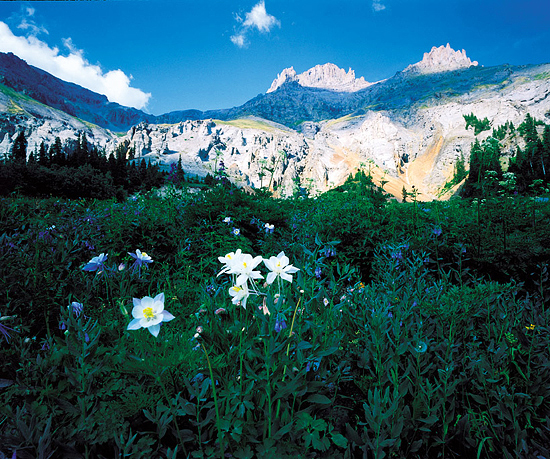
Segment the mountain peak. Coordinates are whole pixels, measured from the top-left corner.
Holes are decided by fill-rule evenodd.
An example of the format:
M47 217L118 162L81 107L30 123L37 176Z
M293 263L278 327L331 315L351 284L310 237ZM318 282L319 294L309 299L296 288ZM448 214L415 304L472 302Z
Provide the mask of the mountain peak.
M467 57L464 49L460 51L456 51L450 47L448 42L446 46L432 47L431 51L427 53L424 53L423 59L419 62L410 65L403 71L406 72L419 73L423 74L449 71L467 68L471 66L478 66L478 61L472 61Z
M327 63L323 65L318 65L298 75L293 67L287 68L282 71L273 82L267 93L273 92L285 83L289 81L297 81L302 87L311 87L336 91L341 92L352 92L357 91L373 84L365 81L363 77L355 78L355 72L350 68L348 72L331 63Z

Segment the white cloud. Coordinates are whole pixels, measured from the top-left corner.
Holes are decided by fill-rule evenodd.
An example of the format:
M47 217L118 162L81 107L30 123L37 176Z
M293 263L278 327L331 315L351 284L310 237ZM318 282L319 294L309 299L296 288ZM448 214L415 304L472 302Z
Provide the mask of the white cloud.
M235 19L242 24L237 32L231 36L231 41L236 45L242 48L247 46L247 35L251 29L256 29L261 33L267 33L275 26L280 26L280 21L272 15L268 14L265 7L265 2L262 0L253 7L251 11L246 13L244 22L238 14L235 14Z
M274 16L267 14L264 1L260 1L257 5L255 5L249 13L246 13L246 19L244 22L244 27L256 27L260 32L265 33L269 32L271 28L275 25L280 25L280 23Z
M7 24L0 20L0 52L12 52L29 64L42 69L63 80L77 84L98 93L103 94L112 102L116 102L123 105L141 109L146 106L152 94L130 87L131 78L120 70L113 70L106 73L98 66L90 64L84 57L83 51L76 48L70 38L64 40L64 45L70 52L66 55L61 54L57 47L52 48L32 34L26 37L14 35ZM48 32L41 28L24 26L19 28L29 29L32 33L38 31Z
M246 39L244 34L242 33L238 33L240 34L236 34L230 37L231 41L237 46L241 48L245 47L247 43L246 44Z
M383 10L387 7L383 4L382 4L381 0L373 0L372 7L375 12L378 12Z

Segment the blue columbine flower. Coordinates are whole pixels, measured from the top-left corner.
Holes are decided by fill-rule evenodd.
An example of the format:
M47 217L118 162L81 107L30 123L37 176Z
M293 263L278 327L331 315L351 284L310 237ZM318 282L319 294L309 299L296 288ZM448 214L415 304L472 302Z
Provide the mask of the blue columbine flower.
M104 268L104 263L109 255L102 253L100 255L92 258L82 269L85 271L96 271L98 270L102 271Z

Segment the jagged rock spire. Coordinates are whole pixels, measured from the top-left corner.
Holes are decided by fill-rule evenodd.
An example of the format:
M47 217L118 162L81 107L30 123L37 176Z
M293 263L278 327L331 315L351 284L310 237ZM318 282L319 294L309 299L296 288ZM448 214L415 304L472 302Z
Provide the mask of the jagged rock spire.
M273 82L267 93L273 92L285 83L289 81L297 81L302 87L312 87L331 90L341 92L352 92L357 91L373 84L368 82L363 77L355 78L355 72L350 68L348 72L331 63L322 65L318 65L298 75L293 67L287 68L282 71Z
M419 62L408 66L403 72L420 73L425 74L449 71L467 68L471 66L478 66L478 61L472 61L467 57L464 49L460 51L456 51L451 48L448 42L446 46L432 47L431 51L427 53L424 53L423 59Z

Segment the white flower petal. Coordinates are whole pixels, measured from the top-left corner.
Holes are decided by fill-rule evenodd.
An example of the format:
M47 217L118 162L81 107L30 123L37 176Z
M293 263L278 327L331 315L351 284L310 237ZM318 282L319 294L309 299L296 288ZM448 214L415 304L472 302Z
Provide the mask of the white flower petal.
M282 279L287 281L291 283L292 283L292 275L288 274L284 272L283 271L280 275Z
M272 284L276 278L277 276L277 274L273 272L269 272L271 273L268 273L266 281L268 284Z
M161 314L162 314L163 318L162 317L163 322L167 322L172 320L176 317L167 311L165 310L163 310Z
M160 324L158 324L148 327L149 332L155 337L157 337L159 333L160 329Z
M138 329L142 327L140 323L140 319L136 319L138 318L134 319L128 324L127 330L134 330Z

